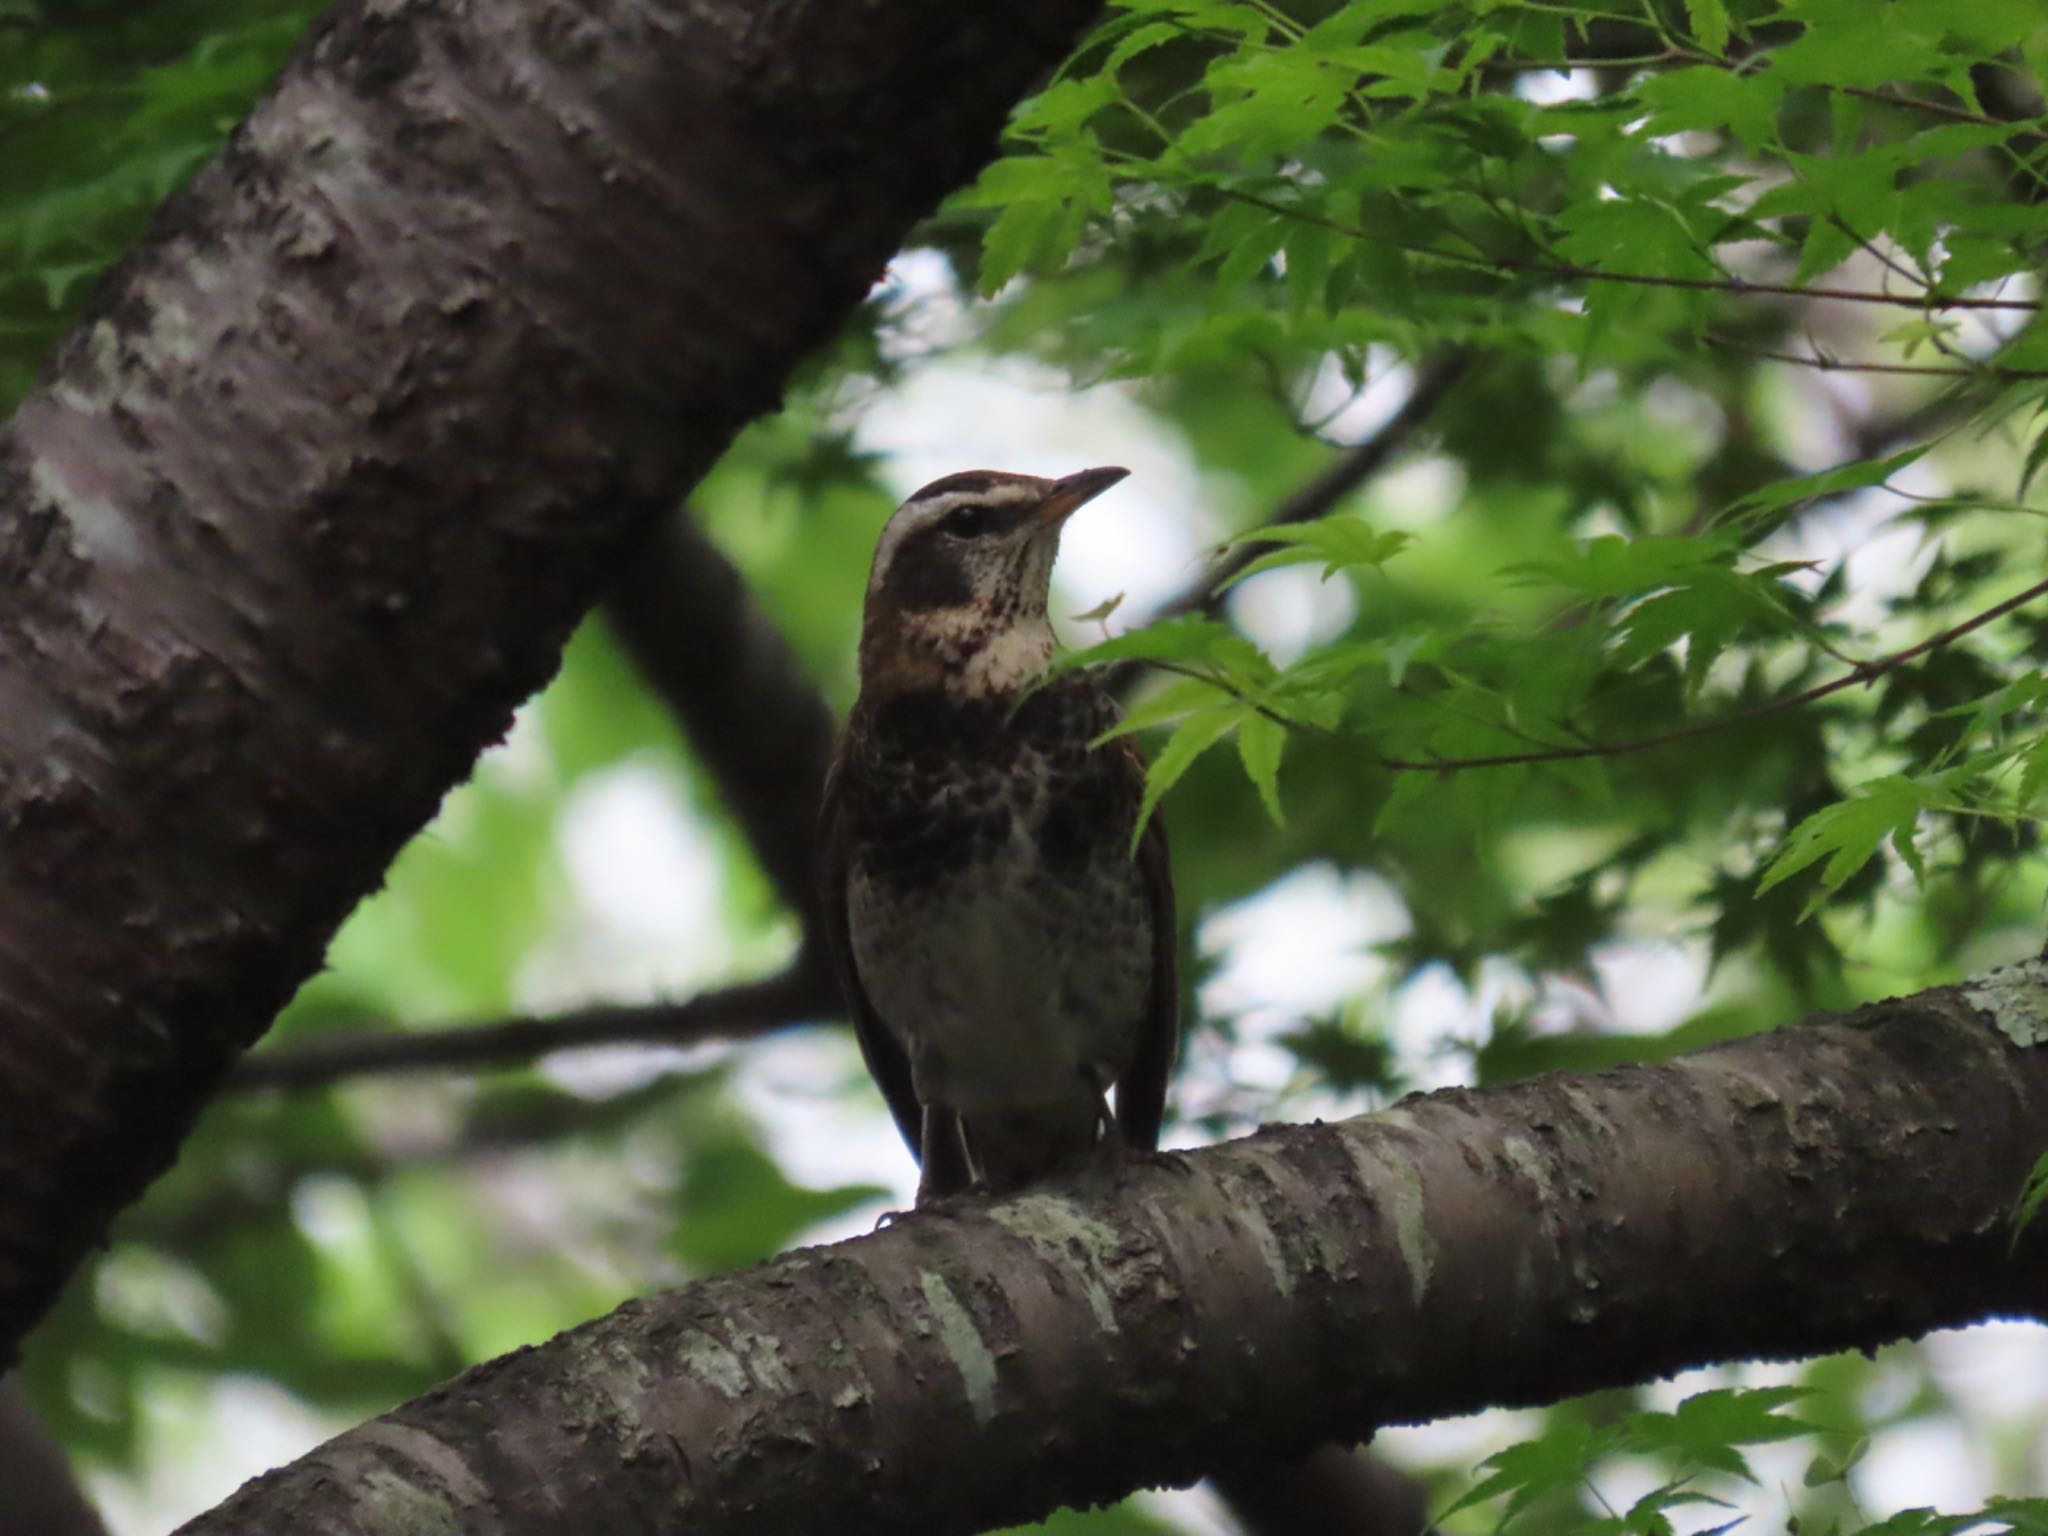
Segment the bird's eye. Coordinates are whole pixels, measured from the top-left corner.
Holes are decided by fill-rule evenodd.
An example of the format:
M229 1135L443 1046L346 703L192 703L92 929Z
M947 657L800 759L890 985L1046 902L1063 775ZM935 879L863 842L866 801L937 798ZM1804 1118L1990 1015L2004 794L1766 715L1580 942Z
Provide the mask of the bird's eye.
M938 524L939 530L947 536L965 539L973 538L997 531L1007 522L1012 509L1005 506L985 504L970 504L951 510Z

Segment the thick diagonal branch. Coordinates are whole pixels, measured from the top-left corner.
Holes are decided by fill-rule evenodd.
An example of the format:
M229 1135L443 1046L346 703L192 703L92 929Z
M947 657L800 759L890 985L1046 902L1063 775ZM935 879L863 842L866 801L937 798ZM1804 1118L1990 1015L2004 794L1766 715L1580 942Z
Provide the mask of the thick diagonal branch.
M186 1528L188 1536L298 1529L375 1536L427 1526L525 1536L609 1532L964 1533L1369 1433L1378 1426L1634 1382L1712 1360L1809 1355L1998 1315L2048 1312L2048 1234L2009 1235L2011 1202L2048 1140L2048 1047L2012 1045L1983 1005L2024 1037L2048 1014L2048 966L2034 962L1983 990L1943 989L1640 1068L1430 1095L1346 1124L1273 1129L1168 1166L1134 1165L1000 1203L919 1212L875 1234L636 1303L544 1346L493 1362L267 1476Z
M678 514L661 520L621 571L604 610L642 673L672 712L781 898L799 915L806 936L818 936L814 870L816 818L834 732L832 710L776 624L754 599L737 569L688 517Z
M799 1022L837 1016L842 1004L819 947L812 874L817 808L834 730L830 706L728 558L684 514L661 518L614 582L604 608L623 644L684 731L765 871L803 924L804 944L794 965L780 977L716 989L675 1003L593 1005L557 1013L396 1033L387 1026L258 1051L236 1065L229 1087L309 1088L364 1075L518 1067L552 1051L615 1044L685 1045L750 1038Z
M852 310L914 221L990 156L1008 106L1068 50L1097 0L990 9L925 0L345 0L289 65L271 94L115 274L0 437L0 1215L0 1361L118 1208L169 1162L200 1105L320 957L331 931L560 657L560 643L625 553Z
M106 1528L71 1472L64 1451L37 1416L19 1382L11 1376L0 1379L0 1509L6 1510L7 1529L42 1536L105 1536Z

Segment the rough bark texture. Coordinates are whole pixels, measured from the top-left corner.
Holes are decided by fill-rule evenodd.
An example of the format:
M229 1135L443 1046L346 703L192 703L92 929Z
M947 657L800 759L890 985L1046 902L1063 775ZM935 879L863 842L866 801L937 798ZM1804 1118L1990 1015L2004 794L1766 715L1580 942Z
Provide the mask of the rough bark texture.
M0 437L0 1360L116 1210L162 1168L221 1074L317 963L333 927L556 662L561 640L628 539L675 500L859 298L917 216L989 155L1004 111L1072 42L1097 0L981 8L930 0L350 0L321 26L217 161L166 208Z
M1944 989L1649 1067L1427 1096L1359 1121L1269 1131L1171 1166L1139 1165L992 1205L918 1211L873 1235L639 1302L542 1346L491 1363L259 1480L185 1530L192 1536L288 1531L351 1536L431 1530L485 1533L963 1533L1364 1434L1374 1427L1639 1380L1707 1361L1869 1347L1945 1324L2048 1310L2048 1235L2037 1229L2012 1247L2005 1217L2048 1138L2048 1049L2011 1042L2048 1039L2048 967L2035 962L1981 989Z

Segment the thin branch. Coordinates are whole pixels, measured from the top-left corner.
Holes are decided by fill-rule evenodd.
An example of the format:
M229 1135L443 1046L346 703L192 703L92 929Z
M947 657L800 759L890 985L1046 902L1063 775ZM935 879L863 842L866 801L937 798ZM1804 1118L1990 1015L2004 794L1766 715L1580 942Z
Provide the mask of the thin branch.
M1392 771L1448 774L1466 770L1627 756L1704 736L1807 705L1857 685L1870 683L1912 660L1943 647L2048 593L2048 581L2043 581L1913 646L1854 667L1836 678L1782 698L1767 701L1711 719L1637 737L1520 752L1453 758L1412 759L1385 755L1366 745L1364 749L1375 765ZM1150 661L1157 669L1202 681L1239 700L1261 716L1288 728L1359 746L1357 736L1293 717L1264 705L1214 674L1168 661Z
M1753 68L1768 53L1729 58L1696 48L1668 47L1658 51L1608 57L1592 53L1576 58L1493 57L1482 68L1488 75L1547 71L1565 73L1579 69L1605 69L1654 68L1661 65L1690 64L1707 66L1738 74ZM2017 128L2017 119L1995 117L1961 106L1876 87L1825 83L1823 88L1894 108L1923 113L1950 121L1990 127Z
M399 1033L380 1032L337 1036L254 1052L241 1061L227 1083L233 1089L307 1089L361 1076L517 1068L555 1051L620 1044L685 1045L752 1039L790 1025L837 1016L842 1005L830 976L802 957L789 970L766 980L713 990L678 1003L659 1005L600 1005L549 1016L512 1018L487 1023Z
M2042 309L2040 301L1944 294L1931 290L1917 296L1893 293L1877 289L1821 288L1746 279L1741 277L1703 278L1661 274L1616 272L1570 263L1554 263L1495 256L1487 259L1498 268L1566 279L1699 291L1722 292L1740 296L1764 295L1909 308L1916 310L2001 310L2034 313Z
M1863 235L1838 213L1832 212L1826 216L1830 225L1849 238L1878 264L1904 281L1916 285L1922 292L1931 291L1934 282L1926 273L1914 271L1886 252L1873 240Z
M1873 87L1831 84L1827 88L1862 99L1897 108L1920 112L1958 122L1990 127L2013 128L2018 126L2015 122L1995 117L1958 106Z
M1342 500L1379 472L1423 427L1475 359L1471 349L1450 348L1427 359L1418 368L1412 390L1400 408L1375 434L1341 454L1323 471L1299 487L1276 507L1264 526L1278 526L1317 519L1329 513ZM1159 619L1214 611L1228 582L1259 556L1258 549L1240 546L1218 557L1200 579L1159 609Z
M1949 310L2041 312L2042 301L1949 294L1931 290L1914 296L1880 290L1806 286L1749 279L1738 276L1713 278L1605 270L1574 263L1521 258L1482 252L1467 254L1393 238L1258 194L1226 187L1216 189L1220 195L1279 216L1304 222L1354 239L1393 246L1415 255L1475 270L1525 274L1567 281L1600 282L1693 291L1718 292L1744 297L1771 296L1877 305L1923 311Z
M1708 332L1705 338L1709 345L1726 352L1830 372L1990 380L2012 382L2048 379L2048 369L2019 368L1991 363L1958 365L1893 363L1838 359L1819 352L1808 354L1738 343Z

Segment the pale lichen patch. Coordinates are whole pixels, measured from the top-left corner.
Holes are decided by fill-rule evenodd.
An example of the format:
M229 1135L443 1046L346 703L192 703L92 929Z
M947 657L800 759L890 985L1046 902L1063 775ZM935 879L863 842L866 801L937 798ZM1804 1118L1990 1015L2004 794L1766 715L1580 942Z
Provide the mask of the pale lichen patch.
M1580 1133L1598 1136L1603 1144L1614 1141L1614 1125L1605 1097L1566 1075L1553 1084L1559 1097L1571 1106L1578 1118Z
M1558 1185L1555 1165L1531 1142L1522 1136L1510 1134L1501 1138L1502 1154L1515 1172L1535 1188L1544 1207L1556 1206L1563 1193ZM1598 1305L1590 1298L1603 1287L1601 1278L1589 1255L1580 1246L1559 1244L1577 1288L1577 1294L1566 1314L1579 1322L1590 1322L1597 1315ZM1548 1231L1567 1234L1578 1230L1568 1219L1544 1223Z
M85 354L84 367L69 370L70 377L76 381L82 374L107 388L120 376L122 357L121 337L110 320L100 319L81 332L74 332L74 340L82 337L81 350ZM95 410L105 404L108 396L100 396L93 401Z
M141 346L144 355L160 362L188 366L208 356L216 345L215 339L203 331L193 314L186 306L170 298L159 297L153 302L148 336Z
M960 1376L977 1425L987 1425L996 1413L997 1364L971 1317L941 1276L927 1271L921 1277L921 1288L941 1343Z
M1438 1245L1427 1223L1423 1185L1418 1168L1406 1159L1381 1154L1356 1135L1345 1135L1341 1140L1366 1189L1387 1208L1396 1245L1409 1276L1410 1299L1419 1307L1428 1292L1438 1254Z
M1962 985L1962 996L1970 1006L1988 1015L1996 1028L2012 1042L2023 1047L2048 1044L2048 960L2034 959L1998 969Z
M312 233L312 248L291 254L318 255L335 242L335 220L326 212L347 201L343 193L381 183L358 105L348 98L303 88L293 91L289 110L261 114L248 125L252 146L260 152L295 166L309 195L300 201L300 216L319 211L318 227L294 231L293 242L303 242Z
M457 1536L462 1528L458 1512L448 1501L418 1487L388 1469L374 1468L355 1481L350 1492L362 1528L378 1530L392 1536Z
M1113 1299L1106 1277L1122 1240L1114 1228L1083 1214L1071 1200L1052 1195L1034 1193L1007 1202L992 1211L993 1220L1030 1245L1039 1256L1079 1287L1098 1326L1109 1334L1118 1332Z
M83 491L73 484L47 456L35 459L31 472L34 494L52 506L63 518L70 533L71 552L80 560L95 563L102 561L131 565L138 563L142 553L126 510L112 499Z
M590 1353L583 1362L583 1377L608 1413L629 1416L637 1415L639 1404L661 1385L660 1374L635 1352L615 1341Z
M396 1453L431 1474L452 1498L467 1503L480 1503L489 1496L487 1487L470 1469L460 1452L436 1436L397 1421L382 1418L369 1420L356 1431L357 1438Z
M1236 1218L1244 1225L1281 1296L1290 1295L1294 1287L1294 1279L1277 1236L1253 1202L1241 1200Z
M749 1390L751 1382L745 1362L721 1341L699 1330L688 1335L680 1344L681 1363L700 1380L728 1399L738 1398Z
M1502 1153L1516 1174L1537 1187L1546 1203L1554 1198L1551 1165L1531 1142L1519 1135L1509 1134L1501 1138Z
M735 1331L729 1335L737 1356L743 1361L753 1381L772 1391L782 1392L793 1391L797 1382L782 1359L780 1339L765 1333L746 1334Z

